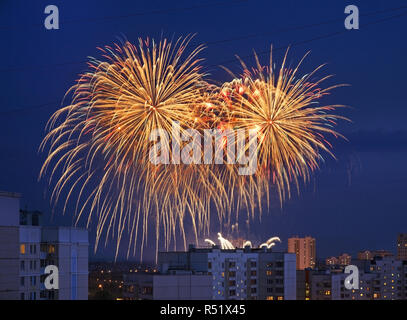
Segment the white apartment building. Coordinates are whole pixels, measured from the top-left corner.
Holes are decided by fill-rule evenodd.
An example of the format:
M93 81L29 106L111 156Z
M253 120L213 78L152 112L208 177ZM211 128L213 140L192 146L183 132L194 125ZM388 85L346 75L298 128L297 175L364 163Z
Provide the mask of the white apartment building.
M255 253L246 253L242 250L230 251L215 249L208 253L208 271L212 276L212 295L213 299L218 300L229 299L246 300L258 297L258 255Z
M41 285L41 298L46 299L69 300L87 300L88 296L88 232L82 229L67 227L43 227L42 230L40 255L41 263L41 271L43 275L46 266L51 264L58 266L59 272L59 290L46 290L42 280Z
M88 235L87 230L67 227L39 227L39 212L20 212L19 203L20 195L11 193L0 192L0 299L24 300L73 299L87 299L88 295ZM59 290L47 290L44 285L46 265L54 265L58 267L59 275Z
M211 276L212 299L221 300L225 299L242 300L296 300L296 258L295 254L280 252L273 252L269 249L252 249L248 247L229 250L224 250L215 246L211 248L198 248L190 247L189 251L185 252L160 252L158 257L159 271L162 274L168 274L172 272L183 270L187 270L197 274L205 274Z
M40 258L41 232L41 227L24 225L19 227L19 256L20 264L19 287L20 295L19 299L24 300L36 300L40 299L40 279L41 275Z

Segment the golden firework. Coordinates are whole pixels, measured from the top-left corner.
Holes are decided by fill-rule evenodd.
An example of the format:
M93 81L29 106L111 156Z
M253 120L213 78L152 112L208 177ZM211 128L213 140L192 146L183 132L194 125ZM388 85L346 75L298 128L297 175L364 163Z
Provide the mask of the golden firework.
M262 67L256 55L256 68L250 71L242 61L243 74L220 86L208 84L200 65L202 59L196 58L204 46L195 47L188 55L185 51L192 37L179 38L174 44L165 39L158 42L140 39L137 46L127 42L121 45L107 46L101 49L104 60L91 59L89 65L90 71L82 75L78 81L68 92L72 97L72 103L54 113L48 124L49 131L41 144L41 149L49 147L48 155L41 170L40 177L49 172L49 182L54 184L51 200L57 202L65 191L64 211L73 195L76 199L77 220L86 215L88 224L96 217L96 250L102 236L116 238L116 256L125 230L131 236L127 254L139 247L142 255L148 236L148 229L154 226L156 237L156 254L161 233L166 248L180 236L186 248L185 222L189 220L196 243L200 233L209 234L211 212L215 210L220 224L230 225L239 220L241 209L246 211L248 220L254 218L257 212L261 214L263 201L269 204L271 191L276 189L282 203L292 183L299 187L300 178L307 182L312 171L319 167L322 150L331 154L325 134L339 135L332 128L339 117L331 113L337 106L321 106L315 103L337 85L320 90L319 86L327 77L311 83L311 79L319 68L301 78L297 75L300 64L294 69L285 68L286 56L279 70L275 70L270 56L270 66ZM181 149L191 143L186 137L190 128L201 134L206 130L256 130L255 138L247 137L245 147L237 157L242 157L255 143L255 159L257 170L253 175L240 175L238 164L228 162L229 144L238 151L237 140L224 139L218 148L224 151L221 163L182 163L173 160L178 156L173 147L177 144ZM168 149L167 163L151 163L151 151L159 153L151 138L157 130L171 132L175 125L179 131L179 136L167 135L161 143ZM205 153L202 149L197 155L201 160Z

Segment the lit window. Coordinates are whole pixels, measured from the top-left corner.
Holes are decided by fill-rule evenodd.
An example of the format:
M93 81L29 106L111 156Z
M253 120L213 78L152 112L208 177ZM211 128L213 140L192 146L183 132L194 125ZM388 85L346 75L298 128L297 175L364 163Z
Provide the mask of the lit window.
M25 254L26 250L25 249L25 244L20 244L20 254Z

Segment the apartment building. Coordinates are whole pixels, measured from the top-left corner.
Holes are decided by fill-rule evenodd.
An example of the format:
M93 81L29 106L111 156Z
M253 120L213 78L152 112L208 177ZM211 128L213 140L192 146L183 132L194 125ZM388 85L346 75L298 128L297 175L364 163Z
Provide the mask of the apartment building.
M346 289L344 282L346 278L350 274L338 273L332 275L332 300L367 300L378 299L379 297L375 289L377 275L373 273L367 273L362 270L359 270L359 289Z
M316 264L316 242L315 238L309 237L301 238L296 236L288 239L288 252L296 254L296 266L297 270L303 270L309 268L314 268Z
M358 288L347 289L345 286L345 280L350 274L344 273L344 266L338 265L338 268L331 268L324 270L309 270L299 271L297 287L298 289L297 299L316 300L405 300L407 291L407 261L403 261L397 260L393 257L387 255L383 256L376 256L371 260L361 259L353 260L349 263L358 267Z
M329 266L334 266L338 265L345 266L350 264L351 262L352 257L348 254L347 253L343 253L343 254L337 257L332 257L328 258L325 260L325 264Z
M405 284L404 273L404 269L403 262L392 257L386 256L388 257L378 257L373 260L370 267L370 272L377 274L374 283L374 291L376 299L387 300L398 300L403 299L403 284Z
M87 230L68 227L44 227L40 225L40 212L20 211L20 195L6 192L0 192L0 299L38 300L57 299L63 300L74 299L87 299L88 295L88 235ZM55 265L58 269L59 290L49 290L45 288L44 281L46 276L44 268L49 265Z
M238 300L267 300L296 300L296 261L295 254L280 252L273 252L269 249L264 248L260 248L253 249L249 247L225 250L215 246L211 248L196 248L192 247L186 252L161 252L158 257L159 271L162 274L167 274L174 271L187 270L197 274L199 273L211 276L212 299L219 300L227 299Z

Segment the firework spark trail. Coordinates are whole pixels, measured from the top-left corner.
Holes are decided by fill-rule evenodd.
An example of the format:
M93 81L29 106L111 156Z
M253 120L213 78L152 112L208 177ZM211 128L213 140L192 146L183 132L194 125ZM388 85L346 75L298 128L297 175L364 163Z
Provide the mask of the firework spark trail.
M308 180L312 171L318 168L322 150L331 154L324 134L339 135L331 128L340 117L330 113L338 106L319 106L314 103L336 86L319 90L318 85L327 77L313 83L309 80L319 68L301 78L296 78L299 65L293 70L285 67L285 58L279 71L274 71L271 57L269 67L261 66L256 56L257 67L250 72L242 60L243 74L219 87L208 83L200 65L202 59L196 58L204 46L198 46L187 56L185 50L192 37L180 38L173 44L165 39L159 42L140 39L138 46L129 43L101 48L104 60L91 59L89 63L90 71L82 75L76 84L67 93L73 95L72 103L56 112L47 123L48 132L41 145L41 149L50 148L39 176L45 176L49 171L49 183L54 185L50 201L57 202L65 191L64 212L72 196L77 193L76 207L77 221L86 214L88 227L93 218L97 220L95 251L102 236L116 239L116 257L125 230L131 237L127 252L128 257L132 248L135 255L138 241L142 257L151 224L155 226L157 255L160 233L167 249L180 235L186 248L185 221L190 220L196 244L200 233L210 234L211 211L215 208L220 225L224 222L229 225L238 220L242 209L247 211L247 219L253 219L257 212L261 215L264 200L269 204L272 190L277 190L281 203L290 192L290 184L294 183L299 189L299 179ZM256 141L248 139L243 154L255 143L257 147L257 171L254 175L244 176L239 175L237 166L226 161L228 155L227 140L221 147L224 155L223 164L153 164L148 160L152 148L151 135L157 128L170 132L176 122L182 135L187 134L187 129L192 128L201 133L206 129L220 129L257 130ZM164 144L184 146L190 142L171 136ZM175 156L169 147L170 159Z

